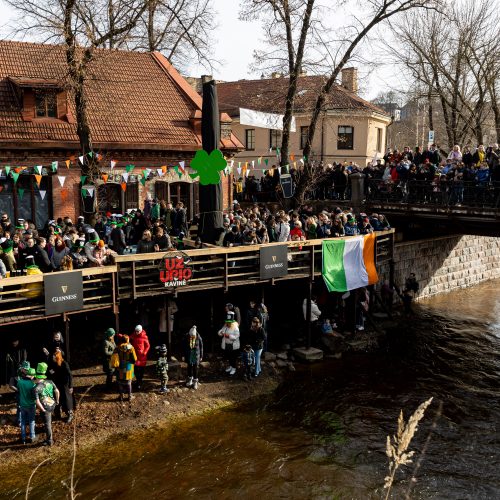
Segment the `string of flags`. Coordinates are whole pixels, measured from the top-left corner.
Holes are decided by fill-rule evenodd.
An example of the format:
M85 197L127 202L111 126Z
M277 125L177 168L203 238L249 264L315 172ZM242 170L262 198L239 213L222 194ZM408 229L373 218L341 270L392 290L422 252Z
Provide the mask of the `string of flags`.
M72 165L79 166L84 166L89 158L95 158L100 163L104 157L99 153L89 152L78 156L73 155L61 162L52 160L50 166L36 165L34 167L5 165L0 171L0 178L5 170L5 177L11 177L16 187L21 174L33 175L41 200L45 199L47 191L41 188L42 178L51 173L56 175L61 189L60 194L64 202L69 195L69 188L64 185L67 177L64 173L64 166L68 171ZM109 172L102 171L106 166L100 166L101 171L99 178L106 184L111 178L116 182L119 176L119 183L123 191L126 191L131 175L135 175L135 177L144 187L151 176L161 178L170 175L177 175L181 180L184 175L191 175L185 161L180 161L172 166L163 165L159 167L142 168L140 173L132 174L136 167L133 163L124 165L125 172L116 175L113 170L119 166L119 161L115 159L109 159ZM248 177L252 171L262 171L264 175L278 173L278 175L290 172L291 167L295 168L299 165L304 165L308 158L304 156L296 160L295 154L289 154L290 164L283 166L273 166L269 169L269 157L258 156L256 160L242 162L231 159L222 171L224 177L236 172L240 176ZM86 185L87 176L81 175L80 180L82 196L95 196L95 185ZM18 196L22 200L25 193L25 188L17 187ZM277 159L279 162L282 155L278 146L275 150ZM5 188L0 184L0 192ZM120 171L124 168L120 164ZM271 153L274 148L270 148Z

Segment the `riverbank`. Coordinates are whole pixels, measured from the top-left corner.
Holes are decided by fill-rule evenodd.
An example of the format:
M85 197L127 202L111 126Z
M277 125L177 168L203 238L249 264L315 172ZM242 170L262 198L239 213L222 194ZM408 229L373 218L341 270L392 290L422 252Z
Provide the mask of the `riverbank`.
M173 425L184 418L199 415L240 403L249 399L271 393L279 384L282 379L282 373L273 364L265 364L261 376L249 382L236 378L222 378L218 359L203 366L200 376L201 383L197 391L184 387L185 379L169 382L170 392L166 395L158 393L159 384L154 377L154 366L148 366L143 391L135 393L132 402L121 403L116 392L106 390L103 384L105 378L99 366L73 371L77 407L75 412L76 440L78 452L83 452L104 441L118 439L142 429L163 428ZM15 407L12 395L4 393L0 399L0 454L2 461L0 481L3 490L19 485L19 476L29 478L31 470L48 457L53 462L72 453L74 425L61 420L53 421L54 445L49 448L41 445L44 436L42 423L38 415L36 432L39 439L37 443L24 445L19 443L20 431L15 425Z

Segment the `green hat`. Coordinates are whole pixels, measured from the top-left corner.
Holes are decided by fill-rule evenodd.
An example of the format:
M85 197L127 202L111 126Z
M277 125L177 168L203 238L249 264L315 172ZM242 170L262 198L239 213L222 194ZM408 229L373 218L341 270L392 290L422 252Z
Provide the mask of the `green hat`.
M99 238L97 234L94 237L93 235L89 241L92 243L96 243L99 242Z
M113 328L109 328L105 331L105 335L108 339L109 338L117 333L115 331Z
M36 378L39 379L47 379L46 374L48 367L48 366L46 363L42 362L40 363L38 363L36 370Z
M29 361L23 361L19 367L17 372L19 376L23 374L23 372L27 372L30 368L30 364Z
M36 374L36 372L34 368L29 368L26 373L29 376L34 377Z
M116 226L118 224L116 220L115 222L114 220L110 222L110 225L112 225Z

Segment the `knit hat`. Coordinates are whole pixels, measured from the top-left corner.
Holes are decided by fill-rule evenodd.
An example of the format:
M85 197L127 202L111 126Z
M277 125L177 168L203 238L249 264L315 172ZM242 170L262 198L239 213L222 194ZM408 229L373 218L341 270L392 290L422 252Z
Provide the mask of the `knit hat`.
M193 337L197 335L197 328L194 324L189 331L188 335L191 337Z
M98 245L99 248L104 248L105 244L103 240L99 240Z
M46 374L48 367L48 366L46 363L42 362L40 363L38 363L36 370L36 378L39 379L47 379Z
M135 331L137 332L141 332L143 329L142 325L138 325L135 327Z
M165 354L167 353L167 348L165 344L161 344L163 345L156 346L155 350L160 354L164 355Z
M112 337L116 333L114 329L113 328L109 328L105 331L104 335L105 333L106 338L108 338Z
M227 312L226 313L226 317L225 322L228 323L234 323L235 321L234 316L235 318L235 314L233 311L229 311Z
M33 268L37 268L37 267L34 261L34 256L30 255L27 255L25 259L25 268L28 269Z

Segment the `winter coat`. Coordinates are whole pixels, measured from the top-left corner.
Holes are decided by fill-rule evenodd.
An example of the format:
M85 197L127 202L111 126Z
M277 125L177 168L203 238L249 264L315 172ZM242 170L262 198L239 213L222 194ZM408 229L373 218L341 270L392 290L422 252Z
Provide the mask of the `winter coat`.
M256 330L250 329L248 333L248 341L254 351L263 349L265 341L267 336L265 331L262 327L258 327Z
M73 409L73 395L70 391L73 386L71 369L67 361L63 361L60 367L54 362L50 363L49 373L51 379L56 386L60 393L60 397L59 402L61 407L67 412L72 411Z
M146 365L147 359L147 355L150 348L150 344L146 333L143 329L141 332L137 333L135 332L131 335L130 340L131 343L134 348L135 352L137 358L136 365L141 367Z
M134 365L137 361L137 357L133 345L123 343L117 348L117 352L119 356L118 379L124 381L132 380L134 376Z
M202 339L198 333L196 337L194 349L191 349L190 344L190 338L189 333L184 340L185 354L185 358L187 363L192 365L199 364L203 356L203 343Z
M240 334L239 327L237 321L229 326L225 325L219 330L218 334L221 338L222 336L221 347L224 351L227 344L232 346L233 350L236 350L240 348L240 338L239 340Z

